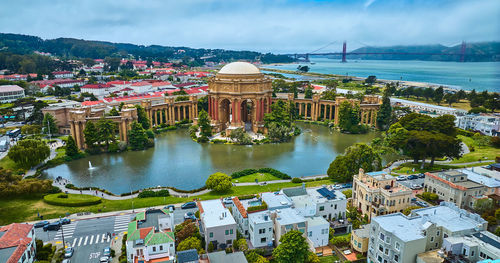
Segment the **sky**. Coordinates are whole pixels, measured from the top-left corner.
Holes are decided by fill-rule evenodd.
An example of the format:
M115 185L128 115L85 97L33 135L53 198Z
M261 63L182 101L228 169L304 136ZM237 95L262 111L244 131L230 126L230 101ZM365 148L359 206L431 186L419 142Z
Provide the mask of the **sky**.
M341 51L342 41L347 41L348 51L365 45L378 46L420 44L442 44L448 46L458 44L462 41L472 42L500 40L500 0L353 0L337 1L315 0L218 0L79 0L2 0L0 6L0 32L34 35L47 39L62 37L129 43L144 45L186 46L196 48L215 48L280 53L310 52L323 47L322 51L328 52Z

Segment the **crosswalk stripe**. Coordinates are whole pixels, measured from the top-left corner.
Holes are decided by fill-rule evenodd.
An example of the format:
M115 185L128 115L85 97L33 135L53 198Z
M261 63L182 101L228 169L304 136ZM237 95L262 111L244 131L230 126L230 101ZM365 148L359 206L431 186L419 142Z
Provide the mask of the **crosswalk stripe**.
M107 236L106 242L110 242L110 236Z
M78 245L79 247L83 239L83 237L81 237L78 242Z
M90 239L89 245L92 245L93 243L94 236L92 235Z
M100 242L105 242L106 238L106 234L103 234L102 237L102 241Z
M72 247L75 247L77 239L75 238L72 244Z
M85 246L87 244L88 236L87 237L86 235L85 240L83 245Z

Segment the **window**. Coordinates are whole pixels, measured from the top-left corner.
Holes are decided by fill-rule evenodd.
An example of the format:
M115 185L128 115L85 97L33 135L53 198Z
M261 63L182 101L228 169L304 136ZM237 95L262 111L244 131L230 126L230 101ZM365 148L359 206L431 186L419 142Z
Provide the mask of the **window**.
M268 240L264 237L260 239L262 240L259 242L264 243Z
M163 250L163 245L160 245L159 249L162 250Z
M229 235L229 230L225 230L225 235Z
M362 245L360 241L357 245L358 248L361 248L361 244Z
M264 234L265 233L265 229L259 229L259 234Z
M273 231L272 230L271 226L269 229L269 232Z
M379 251L383 252L384 250L382 245L379 245Z
M400 243L396 242L395 243L395 249L398 251L400 251Z
M380 240L384 241L385 239L385 235L382 233L380 233L380 237L379 235Z
M319 209L319 211L324 211L324 206L320 206Z
M445 232L443 236L445 238L447 238L448 236Z
M156 253L156 247L154 245L152 249L154 253L155 251Z
M434 237L431 237L430 240L432 243L434 241Z
M334 209L337 209L337 204L335 204L334 207Z
M312 237L312 231L309 231L308 234L309 237Z
M438 230L436 234L438 236L440 236L440 231Z
M298 225L297 223L298 227L305 227L305 223L298 223Z
M209 235L210 238L213 238L213 232L210 232Z
M467 251L464 247L463 252L462 254L464 255L467 255Z
M386 243L390 243L391 238L388 236L387 236L385 241Z
M394 261L399 262L399 255L394 255Z
M233 234L233 229L230 229L230 234Z
M377 258L378 262L382 262L382 257L379 255Z
M170 247L173 247L173 244L170 244Z
M389 249L387 247L385 250L385 255L388 255L389 253Z

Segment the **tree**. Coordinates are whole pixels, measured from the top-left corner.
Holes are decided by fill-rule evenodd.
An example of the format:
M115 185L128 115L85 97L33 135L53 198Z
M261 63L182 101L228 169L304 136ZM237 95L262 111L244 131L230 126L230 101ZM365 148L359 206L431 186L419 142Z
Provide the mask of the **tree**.
M44 132L44 134L57 134L58 132L57 128L56 121L52 115L48 113L47 112L44 116L42 125Z
M427 101L434 96L434 89L430 87L426 87L428 88L425 88L422 95L426 100Z
M354 174L358 173L359 169L362 168L366 172L376 171L381 169L381 163L382 165L380 154L376 151L370 146L366 144L362 143L358 143L347 148L344 155L338 155L335 159L330 165L327 171L328 176L333 180L339 182L346 182L351 181Z
M382 105L381 105L377 115L377 127L381 130L387 130L389 127L391 119L392 111L389 94L388 92L384 92L384 95L382 99Z
M72 159L78 157L80 153L75 141L71 135L70 135L67 140L65 154Z
M30 139L26 139L20 141L14 146L10 149L8 153L8 157L21 167L27 169L32 167L40 163L50 156L50 149L44 142L40 140Z
M403 210L403 214L408 216L409 214L410 216L411 211L416 209L423 208L419 206L410 206L408 207Z
M88 146L86 147L92 148L96 147L96 143L100 142L99 141L99 136L98 131L94 123L92 122L87 122L85 126L85 128L83 132L86 145Z
M254 250L251 251L245 254L246 260L247 258L248 263L269 263L269 262L266 258L261 255L260 255Z
M186 239L191 237L195 237L201 240L201 236L199 232L199 230L195 222L190 221L192 220L187 220L182 223L175 226L175 236L177 244L179 244Z
M451 107L452 103L454 103L458 101L458 98L456 94L449 94L449 93L444 96L444 100L447 102L450 107Z
M22 134L30 135L34 134L38 134L40 133L42 129L40 125L35 125L37 124L31 125L27 124L23 126L22 125L21 130Z
M198 112L200 112L202 110L208 111L208 96L206 96L199 98L197 103L198 105Z
M346 132L354 131L356 126L358 126L360 121L359 112L359 105L354 105L353 107L349 101L345 101L341 103L339 110L339 128L344 132L348 131Z
M443 100L444 94L444 90L442 86L439 87L435 90L434 91L433 97L433 101L437 103L439 105L442 100Z
M347 198L351 198L352 196L352 191L353 190L350 189L346 190L342 191L342 192L346 197Z
M474 210L480 214L482 214L488 211L492 211L494 208L494 203L492 199L488 198L481 198L483 199L478 199L474 204Z
M368 76L365 80L365 83L369 84L370 86L374 84L375 83L377 78L375 77L377 76L372 75Z
M96 125L98 132L99 143L100 142L104 142L106 146L106 150L107 149L109 148L109 144L116 141L116 136L115 138L116 130L116 125L112 120L104 119L106 118L102 118L97 121L97 125Z
M147 116L145 109L141 106L140 105L136 105L137 113L138 117L138 121L146 131L148 129L150 128L150 121Z
M241 128L237 128L239 129L232 130L230 136L231 139L235 141L239 144L243 145L247 145L252 144L252 140L250 136Z
M119 113L115 107L114 107L110 110L109 115L112 116L119 116Z
M301 263L306 262L309 254L309 247L307 242L302 233L296 230L291 230L282 236L279 241L281 242L272 253L277 263Z
M205 138L205 141L208 141L208 137L212 136L212 129L210 124L210 120L208 116L208 114L205 110L201 110L198 116L198 123L200 127L200 134L202 138Z
M299 65L297 68L297 70L301 72L306 73L310 70L309 66L303 66Z
M306 88L305 93L305 98L307 99L311 99L313 95L313 89L311 88Z
M128 133L129 139L129 144L133 151L134 150L142 150L146 148L149 144L149 139L142 125L136 121L134 121L131 125L131 131L130 129Z
M274 122L275 123L279 126L285 126L290 127L293 120L292 119L292 115L290 111L290 105L286 102L282 100L278 100L278 101L272 104L271 105L271 113L266 113L264 117L265 127L269 127L270 124Z
M228 191L230 190L232 185L231 181L231 177L223 173L218 172L211 175L210 175L206 182L206 187L211 190L215 192L223 193Z
M177 248L177 251L182 251L192 249L196 249L198 252L199 254L202 250L201 243L200 239L199 239L195 237L190 237L180 242Z
M321 93L321 99L324 100L330 100L334 101L336 97L337 96L336 91L332 90L326 90Z

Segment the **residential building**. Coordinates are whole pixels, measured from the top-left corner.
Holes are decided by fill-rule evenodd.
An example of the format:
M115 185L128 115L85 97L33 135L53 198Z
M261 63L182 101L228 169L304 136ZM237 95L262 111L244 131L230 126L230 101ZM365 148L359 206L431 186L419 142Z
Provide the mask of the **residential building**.
M245 256L243 252L240 251L236 252L230 253L229 254L224 251L216 251L218 252L209 253L207 254L208 258L208 262L213 263L248 263Z
M290 198L288 198L285 194L277 192L272 193L270 192L266 192L261 194L261 197L263 201L267 204L268 210L272 211L278 209L283 209L288 208L292 206L292 202Z
M328 245L329 241L329 226L330 226L329 222L325 220L322 216L315 216L311 217L306 217L307 233L307 240L310 246L314 248L323 247Z
M232 243L236 238L237 224L230 212L224 205L221 200L214 200L202 201L197 203L200 214L200 230L203 233L207 247L210 242L214 244L214 249L223 249L232 245Z
M17 85L0 85L0 102L2 103L11 102L21 98L25 97L25 94L24 89Z
M0 228L0 262L11 263L30 263L34 262L34 258L36 253L35 234L34 230L33 225L29 224L12 223L12 224L4 226Z
M186 250L177 252L177 263L198 263L199 261L199 257L198 253L196 249L188 249L190 250Z
M238 231L247 238L249 238L253 247L260 247L269 245L269 242L272 242L272 230L273 224L270 218L270 214L267 208L267 204L260 198L254 198L242 200L234 196L233 201L234 206L233 215L238 227ZM246 210L251 207L255 207L252 210Z
M489 170L481 167L473 167L469 168L458 169L459 171L467 175L467 178L472 181L480 184L486 187L485 188L484 195L488 196L491 195L495 195L500 196L500 172L496 171Z
M415 262L418 254L441 247L445 238L474 234L487 229L487 222L478 215L459 208L455 204L447 202L442 202L437 206L413 210L410 216L406 216L401 213L388 214L372 218L370 226L370 237L368 249L368 262L386 263L387 262L401 262L405 263Z
M53 88L56 86L58 86L62 88L71 88L75 86L80 86L84 85L85 81L84 80L76 79L55 79L51 80L47 80L33 81L29 83L35 84L39 86L42 92L46 92L48 88Z
M106 96L115 91L120 90L115 87L115 86L108 84L87 84L81 87L81 92L84 93L90 93L97 97L99 97Z
M473 208L475 201L484 197L487 188L483 185L468 179L468 175L459 170L448 170L434 173L427 173L424 182L424 191L431 192L437 194L440 200L454 203L461 208Z
M451 237L445 238L443 244L443 248L445 252L453 255L457 255L467 259L473 262L490 259L500 259L500 238L497 236L487 231L483 231L473 234L460 237Z
M328 220L332 220L345 218L345 214L347 203L347 199L344 194L337 190L329 189L325 187L306 188L304 183L301 187L283 189L283 193L291 199L296 209L304 216L321 216Z
M368 251L369 237L370 235L369 224L365 225L363 225L358 229L353 230L351 233L351 239L350 243L352 248L356 251L361 253L365 253Z
M469 114L457 117L457 127L461 129L468 130L476 131L489 136L500 136L500 115L496 114Z
M249 246L256 248L260 247L269 246L273 246L273 222L271 219L271 212L268 210L259 212L253 213L248 214L249 231L249 235L248 237L250 242Z
M135 93L139 94L144 93L148 93L146 92L152 91L152 84L148 82L144 81L139 81L141 82L136 82L132 84L131 84L130 88L134 90Z
M280 243L280 239L283 235L292 230L297 230L304 234L304 237L307 237L306 230L307 232L307 221L305 217L299 214L297 210L290 208L286 208L282 209L277 209L271 213L271 217L274 223L274 230L275 238L274 242L277 247Z
M369 218L379 215L383 215L392 213L401 212L407 207L411 205L412 190L398 183L394 177L383 171L365 173L363 169L360 169L358 175L354 176L353 181L352 200L352 204L358 208L364 215L368 215Z
M155 209L136 214L136 220L129 223L128 228L126 245L127 257L128 262L142 262L146 263L172 261L175 259L175 237L173 232L174 222L174 217L170 210L166 209L157 210Z
M426 113L438 115L450 114L451 115L458 115L466 113L465 110L448 107L428 104L426 103L411 101L403 99L390 97L391 105L395 106L406 107L415 112L422 113Z
M54 78L58 79L69 78L73 78L73 73L69 71L54 71L56 72L52 72L52 73L54 77Z

